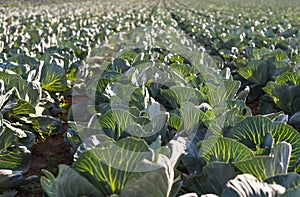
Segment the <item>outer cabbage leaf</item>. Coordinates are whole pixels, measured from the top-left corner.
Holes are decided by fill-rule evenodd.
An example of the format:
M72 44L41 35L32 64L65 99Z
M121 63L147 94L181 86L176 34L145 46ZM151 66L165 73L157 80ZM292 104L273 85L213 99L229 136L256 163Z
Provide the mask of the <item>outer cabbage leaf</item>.
M99 197L103 196L86 178L80 175L80 174L70 167L65 165L60 165L59 167L59 171L58 175L56 179L55 178L51 173L45 170L43 170L43 171L46 176L47 177L41 177L40 181L44 192L46 193L48 197L68 196L81 197L79 196Z
M243 144L231 139L222 137L212 136L207 139L199 143L201 144L200 151L200 156L204 158L204 160L208 163L215 161L218 161L228 163L236 161L242 161L253 157L254 155L252 151L246 146Z
M5 85L5 88L7 91L13 88L17 89L16 90L16 93L19 98L30 103L34 105L38 103L38 102L41 97L41 88L38 83L33 83L21 78L21 77L17 75L0 72L0 80L3 80Z
M170 196L170 194L174 180L174 168L180 156L184 153L185 149L185 144L186 142L184 138L178 138L175 140L171 140L168 146L171 153L170 158L164 155L160 154L157 163L154 163L147 161L144 162L149 165L149 169L154 169L145 173L139 178L134 181L130 182L126 184L124 189L120 196L124 196L137 197L141 196L150 197L161 197Z
M33 181L37 179L37 176L32 176L25 178L23 176L21 171L16 171L4 169L0 169L0 192L13 188L15 188L19 186L24 185ZM1 196L1 193L0 194Z
M285 142L281 142L278 144L274 146L273 153L269 156L257 156L253 158L249 159L243 161L233 162L233 165L242 172L245 173L251 174L258 178L263 179L265 179L276 175L285 174L287 173L287 169L289 164L289 160L291 151L291 145Z
M242 196L253 197L260 197L279 196L277 195L282 194L285 192L285 188L279 185L273 184L269 184L261 181L251 175L247 174L242 174L244 175L239 175L235 178L227 183L225 188L223 192L222 193L221 197L238 197Z
M44 64L42 68L40 77L41 87L45 90L57 92L68 90L67 79L65 71L62 67L54 63L50 64Z
M227 182L231 179L233 179L238 173L231 164L229 164L222 162L212 162L203 168L201 174L197 175L191 175L187 178L186 182L183 183L183 188L187 190L187 191L191 191L195 192L200 195L210 193L220 195Z
M103 144L103 147L98 147L94 149L90 150L84 151L77 160L73 163L72 167L78 172L89 180L97 189L100 193L104 195L119 194L123 190L125 185L129 180L132 181L132 177L140 177L142 171L151 170L146 168L142 165L142 161L146 159L151 161L154 155L153 151L150 148L144 141L129 137L130 138L125 138L115 143L112 142Z
M249 117L241 121L234 126L228 133L228 137L236 140L243 143L250 148L255 151L259 149L268 133L271 134L274 139L274 143L275 145L283 141L287 142L292 145L291 159L290 157L289 171L295 169L297 160L300 156L300 134L294 129L290 126L280 122L273 122L269 119L261 116L254 117Z

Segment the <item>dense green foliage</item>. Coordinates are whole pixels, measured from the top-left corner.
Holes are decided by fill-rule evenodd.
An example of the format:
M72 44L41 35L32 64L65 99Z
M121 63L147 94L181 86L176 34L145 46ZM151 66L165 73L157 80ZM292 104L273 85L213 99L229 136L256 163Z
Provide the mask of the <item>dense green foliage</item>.
M74 160L72 166L60 165L57 178L46 170L40 180L45 196L163 196L197 195L238 196L300 196L300 133L300 83L299 68L300 60L299 47L300 37L299 8L294 1L286 5L274 2L267 4L255 2L251 3L189 1L185 3L177 1L92 1L76 2L17 7L0 7L0 188L0 196L16 196L15 188L35 180L37 176L23 177L30 164L30 148L37 137L43 138L61 133L63 123L61 119L62 109L60 103L68 96L85 98L73 103L68 114L69 129L64 136ZM261 115L253 116L247 104L259 101Z

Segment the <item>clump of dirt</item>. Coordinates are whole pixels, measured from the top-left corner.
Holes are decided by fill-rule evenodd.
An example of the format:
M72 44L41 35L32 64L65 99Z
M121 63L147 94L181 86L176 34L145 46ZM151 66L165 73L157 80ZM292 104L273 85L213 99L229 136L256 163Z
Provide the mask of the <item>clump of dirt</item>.
M27 196L36 197L42 197L42 191L40 183L40 179L43 174L40 169L45 169L49 171L57 177L59 163L60 164L72 165L73 160L71 155L70 155L68 147L65 145L64 140L63 134L66 132L69 127L67 124L64 124L64 129L60 134L55 136L51 136L44 140L38 138L32 147L30 148L32 153L30 167L28 172L23 176L26 177L33 175L37 175L39 177L37 181L24 186L18 187L18 197L29 197Z

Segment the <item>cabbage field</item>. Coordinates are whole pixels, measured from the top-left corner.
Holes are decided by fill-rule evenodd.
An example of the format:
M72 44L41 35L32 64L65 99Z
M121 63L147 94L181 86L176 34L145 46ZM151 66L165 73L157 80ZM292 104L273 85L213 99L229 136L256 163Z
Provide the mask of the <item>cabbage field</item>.
M109 196L132 197L215 197L258 197L262 196L299 197L300 192L300 2L295 0L286 1L272 0L268 1L174 0L108 0L64 1L56 0L0 1L0 197L27 196L62 197L100 197Z

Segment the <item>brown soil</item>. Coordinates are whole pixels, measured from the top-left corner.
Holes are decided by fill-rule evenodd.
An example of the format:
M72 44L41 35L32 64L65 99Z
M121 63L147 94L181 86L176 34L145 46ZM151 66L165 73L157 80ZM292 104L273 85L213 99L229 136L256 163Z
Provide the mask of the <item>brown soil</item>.
M64 134L70 126L68 124L64 123L62 132L60 134L43 139L37 137L35 143L30 149L32 154L31 159L30 167L28 172L24 174L24 178L32 175L36 175L39 177L36 181L24 186L17 188L18 192L17 197L42 197L42 189L40 183L40 179L43 174L41 170L45 169L49 171L56 177L58 173L58 168L60 164L72 165L73 160L68 148L64 142ZM71 105L72 101L72 97L68 97L61 103L66 103ZM67 113L59 115L63 122L67 122Z
M44 140L37 138L34 144L30 149L32 153L30 167L28 172L23 176L26 177L33 175L37 175L38 179L34 182L24 186L17 188L18 192L17 197L42 197L42 189L40 183L40 178L44 175L40 169L45 169L49 171L56 177L58 173L58 168L60 164L70 165L73 163L73 159L70 153L68 148L64 142L64 134L70 126L65 123L62 131L59 135L51 136ZM87 97L81 96L74 97L68 96L64 100L60 101L65 104L68 104L67 108L74 104L78 103ZM63 122L67 122L67 113L58 115ZM68 111L70 109L65 109Z
M32 175L38 175L38 180L28 185L22 186L18 189L19 192L17 196L20 197L38 197L42 196L42 191L40 183L40 179L43 174L40 169L46 169L52 173L56 176L58 172L58 165L61 164L72 165L72 157L70 154L68 149L64 143L63 134L67 131L68 125L64 123L64 128L61 134L47 138L46 140L42 140L38 138L35 143L31 148L32 155L31 159L31 163L29 171L23 175L26 177Z

